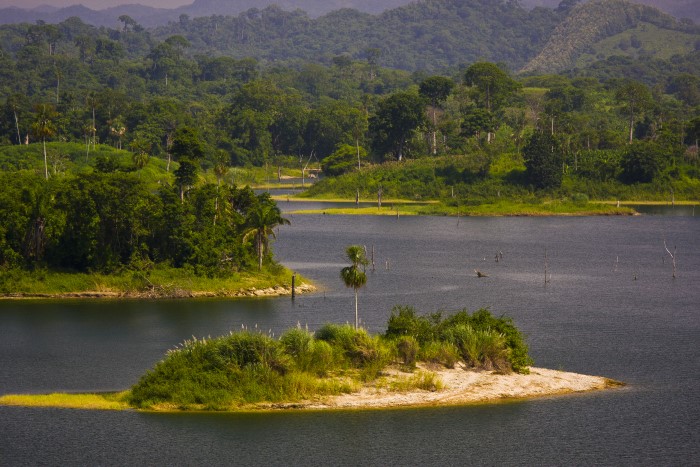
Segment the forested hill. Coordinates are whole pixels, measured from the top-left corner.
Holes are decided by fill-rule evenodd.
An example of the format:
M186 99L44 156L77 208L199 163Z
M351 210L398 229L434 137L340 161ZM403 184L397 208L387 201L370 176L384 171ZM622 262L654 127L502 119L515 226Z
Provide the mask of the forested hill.
M526 9L516 2L501 0L431 0L414 3L375 15L344 8L313 20L300 10L289 12L275 6L249 10L237 16L214 16L181 20L153 30L154 37L163 40L173 35L181 35L189 41L192 53L221 54L238 58L253 57L263 62L293 61L331 63L332 57L345 56L351 59L368 59L370 55L383 66L414 71L436 72L481 60L503 63L512 70L558 72L572 68L584 53L598 60L614 55L669 59L676 54L684 55L700 47L700 28L689 22L680 22L654 8L621 0L595 0L577 5L573 2L564 2L555 10L542 8ZM632 51L623 51L625 41L629 45L631 37L621 37L612 47L598 46L600 42L638 27L643 30L634 32Z
M148 29L129 16L122 16L119 29L97 28L84 24L76 16L54 26L21 24L0 26L0 48L13 55L26 44L48 40L53 43L71 42L85 60L93 46L89 44L98 36L95 52L108 56L124 54L130 58L149 56L156 62L173 47L189 58L229 56L238 59L253 58L263 66L305 63L338 64L360 60L376 66L430 73L456 72L459 67L478 61L498 62L513 71L550 73L585 67L615 55L647 60L656 59L670 60L674 56L685 56L700 48L700 27L688 22L679 22L653 8L620 0L593 0L577 6L575 0L563 2L558 9L537 8L525 9L517 2L509 0L424 0L375 15L352 9L342 9L314 19L301 10L287 11L277 6L249 10L236 16L213 16L194 18L185 15L165 26ZM156 45L170 40L169 47Z
M571 12L558 26L540 53L523 68L523 72L555 73L572 68L579 56L593 48L597 42L636 27L642 23L652 25L664 30L670 30L679 33L688 33L698 36L698 30L696 26L684 23L678 23L671 17L654 8L621 0L596 0L574 6Z
M499 0L432 0L415 3L376 15L372 15L348 9L339 10L317 19L312 19L301 11L287 12L278 7L268 7L262 10L253 9L234 17L217 16L187 19L155 29L153 33L156 38L163 39L176 34L184 36L197 53L224 54L239 58L251 56L263 61L290 60L329 62L332 57L342 54L354 59L365 58L368 50L376 49L382 53L378 60L382 65L399 69L433 71L481 60L507 63L510 68L521 67L538 53L562 17L553 10L541 8L526 10L516 3Z

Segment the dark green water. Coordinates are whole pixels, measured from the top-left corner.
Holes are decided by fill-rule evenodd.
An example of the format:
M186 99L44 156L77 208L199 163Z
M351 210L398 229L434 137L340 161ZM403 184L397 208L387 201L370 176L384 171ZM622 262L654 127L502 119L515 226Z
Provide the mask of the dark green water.
M608 392L475 407L358 412L253 414L156 414L95 412L0 407L0 465L572 465L697 465L700 454L700 220L694 217L576 218L461 218L373 218L322 216L294 216L292 225L281 229L275 249L284 263L323 285L325 291L300 297L241 301L108 302L0 302L0 393L123 389L130 385L171 347L191 336L219 335L244 325L278 332L298 322L314 330L323 323L354 320L354 298L338 279L345 246L356 243L375 247L375 270L360 293L360 317L371 331L382 331L393 304L409 304L424 312L488 306L496 314L507 313L528 335L531 352L539 366L602 375L628 382L627 388ZM663 238L677 246L678 278L671 279L671 263L663 248ZM543 285L544 248L548 256L551 283ZM476 279L474 268L490 273L490 278ZM504 259L497 263L492 258L500 250Z

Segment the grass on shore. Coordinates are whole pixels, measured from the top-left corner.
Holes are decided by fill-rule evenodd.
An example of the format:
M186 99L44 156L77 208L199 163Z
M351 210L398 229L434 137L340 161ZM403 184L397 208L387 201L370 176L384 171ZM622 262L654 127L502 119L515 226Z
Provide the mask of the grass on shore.
M11 296L45 296L79 294L90 294L138 296L151 297L181 297L201 294L227 296L253 289L264 289L280 286L291 286L292 271L282 267L264 268L262 272L247 272L235 273L226 277L210 277L197 276L187 269L167 267L157 267L147 272L135 271L127 271L113 274L81 273L73 273L42 270L31 271L19 270L0 271L0 295ZM297 275L297 285L309 282L301 276Z
M358 208L354 207L293 211L292 214L321 214L344 215L396 215L400 216L413 215L456 216L554 216L575 215L580 216L603 215L631 215L635 213L634 209L622 205L618 207L612 204L591 202L583 204L579 204L571 202L552 201L535 204L504 201L500 202L465 206L450 206L443 203L410 203L402 201L392 204L387 202L380 208L375 206Z
M59 393L32 395L8 395L0 396L0 405L30 407L52 407L82 409L101 410L125 410L131 408L126 400L127 391L117 393L105 393L77 394Z

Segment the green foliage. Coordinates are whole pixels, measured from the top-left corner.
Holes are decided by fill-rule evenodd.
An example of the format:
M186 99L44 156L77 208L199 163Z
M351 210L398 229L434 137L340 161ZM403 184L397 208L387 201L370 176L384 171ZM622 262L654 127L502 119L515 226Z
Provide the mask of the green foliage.
M216 246L225 235L219 221L228 216L210 186L206 197L195 190L203 181L261 183L279 168L293 176L309 161L319 161L329 175L313 191L353 199L358 189L364 199L399 198L415 200L440 199L455 208L509 202L564 200L579 192L592 199L621 194L655 199L671 187L685 198L697 197L696 154L687 148L695 143L700 67L696 25L676 21L647 7L620 1L565 3L556 11L540 8L527 10L510 1L444 1L410 4L374 17L346 9L318 19L272 7L235 16L189 19L149 30L125 18L120 29L94 28L73 17L56 25L34 24L0 26L0 170L30 170L50 179L81 173L126 174L134 171L153 195L176 179L182 205L196 195L198 207L216 220L217 234L176 235L159 240L179 252L170 254L176 264L197 264L197 273L214 274L231 255ZM651 145L658 143L670 161L635 189L617 181L623 171L621 155L631 137ZM523 146L532 132L552 132L560 143L563 179L560 184L553 165L539 164L546 176L523 174ZM557 76L510 75L541 51L535 62L556 66L592 51L597 61ZM410 159L406 164L385 164L354 171L358 147L365 148L374 163ZM20 253L5 240L0 243L15 264ZM617 41L609 51L598 46L612 36ZM176 227L183 233L189 228L185 221ZM248 266L248 258L230 269ZM542 47L549 38L556 49ZM258 248L247 241L240 249ZM263 264L269 256L263 247Z
M431 341L421 345L418 357L419 360L442 365L448 368L454 368L455 364L460 360L460 355L459 350L452 342L438 341Z
M523 154L525 161L527 178L530 183L538 188L547 189L557 188L561 185L563 177L563 159L559 143L553 136L544 132L536 132L530 138L523 150Z
M662 168L662 154L657 146L651 144L633 143L624 154L620 163L621 167L620 179L624 182L629 184L634 183L649 183L659 174Z
M510 78L506 72L493 63L483 62L478 62L473 64L465 71L464 80L466 84L474 89L474 98L481 108L485 109L489 112L495 111L499 108L508 100L512 93L520 87L519 83Z
M329 176L337 176L350 171L356 168L360 165L360 161L367 159L367 151L363 148L359 148L346 144L338 147L335 152L328 157L324 159L322 166L324 173Z
M0 232L1 264L16 267L34 268L43 266L76 271L116 272L142 262L167 263L177 267L190 266L196 274L210 276L227 275L252 266L259 250L241 241L252 224L253 213L264 207L268 212L277 209L267 195L255 196L249 188L221 187L211 184L191 188L187 201L182 201L170 187L162 187L155 193L139 174L116 172L99 172L68 175L40 183L41 175L21 173L0 173L5 202L0 205L0 214L6 219ZM260 237L269 255L268 238L274 225L268 223Z
M132 388L127 399L131 405L140 408L164 407L171 408L221 410L262 402L292 402L318 396L352 391L361 382L373 382L391 361L392 347L404 369L411 371L418 360L441 364L451 369L460 358L469 367L505 372L512 370L525 373L531 363L521 334L508 318L495 318L486 310L480 310L470 315L465 310L443 320L438 313L429 318L435 339L422 343L406 331L410 329L419 330L426 322L408 307L397 307L392 314L389 328L384 336L371 336L363 329L355 329L349 325L325 324L313 334L298 327L288 330L277 340L267 335L243 331L216 338L188 340L167 353L166 357L142 377ZM421 372L412 378L394 383L391 389L399 391L418 388L432 391L440 389L441 383L433 374ZM343 373L343 378L333 377Z
M417 340L411 336L401 336L396 342L396 346L398 354L404 368L411 370L415 368L416 364L416 358L420 347Z
M414 307L397 305L393 308L387 324L387 330L384 337L391 339L405 336L409 336L417 340L420 345L423 345L434 340L437 336L435 328L441 319L440 313L426 317L417 315Z
M470 315L465 310L445 319L439 314L424 316L417 315L413 308L398 306L393 309L388 322L387 330L384 336L389 339L412 337L421 347L420 354L422 358L450 367L454 365L455 348L468 366L505 371L525 372L531 363L523 337L508 317L494 318L488 310L482 309Z
M508 360L508 349L505 344L504 336L489 329L475 329L466 324L458 324L453 327L448 328L445 333L446 339L457 347L466 366L489 370L496 370L501 372L510 371L510 364Z
M393 94L380 102L376 113L370 120L370 131L372 135L373 146L383 160L388 154L399 161L403 159L405 149L413 131L424 123L424 102L419 96L408 92L402 92Z
M388 355L388 351L380 341L378 337L372 337L363 329L356 329L349 325L326 324L315 332L316 339L329 343L334 349L336 355L340 360L344 364L354 368L367 369L378 371L387 363Z
M456 340L455 345L464 344L465 348L461 349L463 357L466 350L477 349L466 354L472 356L484 356L473 361L488 365L500 365L500 359L505 358L516 373L527 373L532 360L529 356L524 337L515 326L512 319L507 317L496 318L487 310L483 308L470 315L464 310L446 319L443 323L443 336L446 336L448 341L452 341L451 336ZM498 344L502 340L505 344L506 349L504 354ZM472 338L469 334L469 330L479 333ZM479 342L483 349L479 350L479 346L473 347L474 342ZM453 330L459 327L459 331L455 333Z

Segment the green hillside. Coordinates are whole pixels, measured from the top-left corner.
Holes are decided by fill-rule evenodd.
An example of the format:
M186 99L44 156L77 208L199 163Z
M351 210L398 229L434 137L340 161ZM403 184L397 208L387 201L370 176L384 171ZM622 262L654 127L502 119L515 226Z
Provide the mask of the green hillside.
M700 29L692 24L679 23L673 18L651 7L635 4L622 0L599 0L577 5L563 21L559 23L549 39L537 56L520 70L524 73L556 73L572 68L583 54L589 54L600 59L606 57L606 44L601 44L599 51L596 44L632 29L638 29L637 38L640 42L635 41L636 48L641 48L643 44L638 37L641 33L646 39L647 48L645 53L650 56L655 56L657 47L661 54L656 58L668 58L668 53L674 50L674 46L669 44L688 43L683 49L675 49L682 53L692 51L700 38ZM669 36L676 36L666 46L655 43ZM631 37L633 33L630 33L630 48L632 48ZM651 26L655 26L657 32L652 31ZM622 37L615 42L620 45Z
M613 56L626 56L634 58L646 58L669 59L675 55L685 55L694 51L700 39L697 34L662 28L650 23L640 22L637 26L599 41L592 45L590 50L581 54L576 61L576 67L584 67L597 61Z

